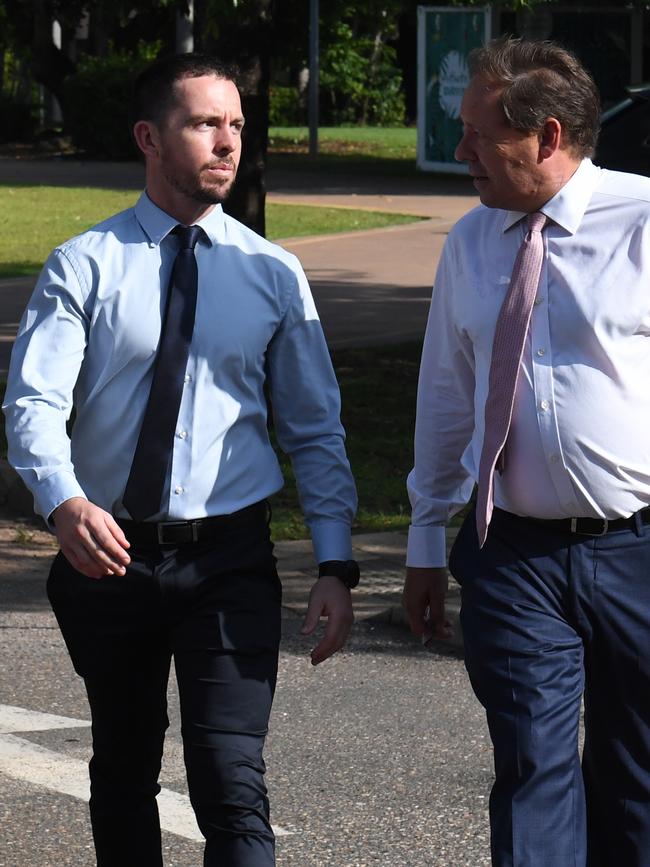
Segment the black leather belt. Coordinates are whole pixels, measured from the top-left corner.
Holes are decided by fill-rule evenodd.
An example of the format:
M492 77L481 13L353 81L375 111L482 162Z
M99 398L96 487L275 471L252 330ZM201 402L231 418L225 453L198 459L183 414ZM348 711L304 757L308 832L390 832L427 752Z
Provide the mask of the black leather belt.
M557 532L563 532L573 534L593 536L601 536L613 531L627 529L634 529L638 518L643 525L650 525L650 507L647 507L628 517L612 519L588 518L545 519L525 518L538 524L543 525ZM495 512L501 512L505 515L516 518L521 517L495 508Z
M234 513L191 520L155 522L137 522L119 518L115 520L124 531L128 541L135 544L158 545L180 545L199 542L213 537L217 534L243 524L267 519L267 501L261 501Z

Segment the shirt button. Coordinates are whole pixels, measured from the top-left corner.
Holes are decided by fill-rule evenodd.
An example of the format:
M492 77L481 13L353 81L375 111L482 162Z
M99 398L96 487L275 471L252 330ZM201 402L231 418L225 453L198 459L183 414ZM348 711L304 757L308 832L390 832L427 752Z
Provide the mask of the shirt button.
M191 375L187 374L184 377L184 383L188 384L191 380Z
M545 354L546 350L543 348L538 348L536 354L538 355L536 356L543 357Z
M543 296L540 295L535 298L534 303L537 306L541 304L544 300Z
M185 489L181 486L176 486L174 490L175 493L178 494L182 494L184 490Z
M187 439L188 435L188 432L184 430L178 434L179 438L183 440Z
M546 411L549 409L550 405L549 401L545 399L540 402L540 407L542 411Z
M551 463L555 464L559 462L560 458L559 454L555 453L553 453L550 457L550 459Z

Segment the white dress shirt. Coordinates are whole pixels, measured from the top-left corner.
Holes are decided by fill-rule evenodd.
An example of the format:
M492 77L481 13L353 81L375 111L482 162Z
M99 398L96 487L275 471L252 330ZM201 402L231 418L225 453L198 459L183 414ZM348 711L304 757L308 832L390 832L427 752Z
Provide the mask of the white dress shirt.
M538 518L591 517L627 517L650 503L650 178L600 169L585 159L567 184L541 210L552 221L544 231L545 259L518 382L503 472L495 476L495 505L516 514ZM414 467L407 480L413 510L407 561L412 567L445 565L444 525L469 499L477 477L484 432L484 414L495 325L524 232L523 214L479 206L460 220L447 239L435 281L422 358L418 393Z
M296 258L223 213L219 205L197 224L205 230L196 248L199 278L196 318L163 507L158 519L182 520L231 513L279 491L284 481L267 433L267 406L263 388L268 380L278 442L291 457L306 519L311 531L317 561L351 557L350 527L356 506L356 494L344 448L344 433L339 420L339 393L323 333L304 272ZM10 460L34 494L37 512L47 518L62 501L81 495L117 516L129 517L121 502L151 385L165 296L178 241L170 232L178 222L142 195L136 205L55 249L46 263L21 323L13 351L5 402ZM75 418L70 440L65 425L74 404Z

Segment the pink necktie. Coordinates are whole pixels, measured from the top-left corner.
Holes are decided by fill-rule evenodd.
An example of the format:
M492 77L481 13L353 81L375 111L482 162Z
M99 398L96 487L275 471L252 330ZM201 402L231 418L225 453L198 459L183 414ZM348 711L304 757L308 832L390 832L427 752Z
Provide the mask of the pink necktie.
M483 446L480 460L476 512L477 530L480 548L484 544L493 509L493 480L495 468L505 445L511 421L517 380L533 305L537 292L544 256L544 245L541 233L547 221L543 213L534 213L527 216L528 232L518 252L514 266L509 289L502 305L496 325L489 377L489 387L485 410L485 429Z

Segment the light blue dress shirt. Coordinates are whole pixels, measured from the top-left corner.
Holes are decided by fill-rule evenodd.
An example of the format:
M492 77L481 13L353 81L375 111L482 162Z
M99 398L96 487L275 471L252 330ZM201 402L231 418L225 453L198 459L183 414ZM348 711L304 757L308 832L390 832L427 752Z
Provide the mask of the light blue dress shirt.
M263 389L268 382L278 443L291 457L305 519L311 531L316 561L351 557L350 527L356 506L355 488L345 453L338 387L308 282L297 259L228 216L217 206L197 224L205 231L196 248L199 286L195 323L163 509L158 519L180 520L231 513L278 492L284 481L267 432L267 405ZM161 210L143 193L136 205L56 248L48 258L21 322L12 355L4 408L7 420L8 458L34 495L36 511L47 518L62 501L81 495L118 517L129 517L121 501L130 469L151 383L167 287L178 241L169 233L178 222ZM75 419L70 438L65 427L74 405Z

